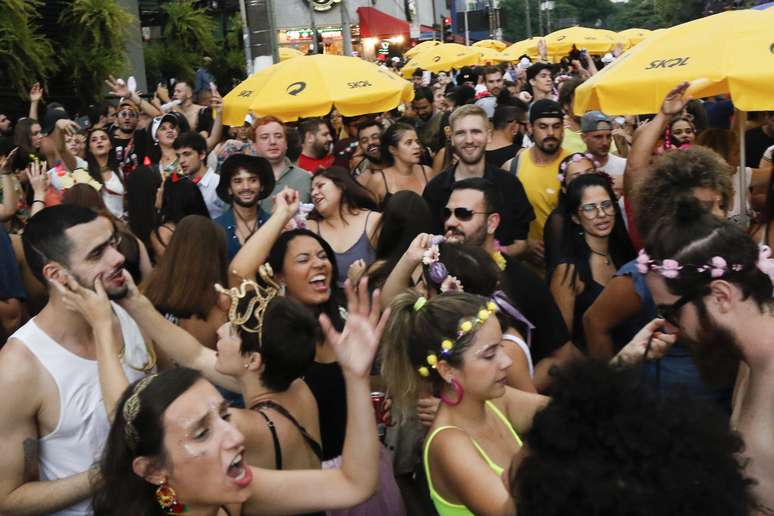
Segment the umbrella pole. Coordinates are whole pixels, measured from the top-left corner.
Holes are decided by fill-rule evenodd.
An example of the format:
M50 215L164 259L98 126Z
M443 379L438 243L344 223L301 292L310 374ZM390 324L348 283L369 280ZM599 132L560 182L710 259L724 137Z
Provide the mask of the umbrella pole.
M743 227L747 227L750 221L746 203L749 193L749 186L746 177L746 159L745 136L745 132L747 117L747 112L736 109L736 118L737 121L740 141L739 144L740 168L738 172L738 186L740 194L740 198L744 200L744 205L739 207L740 219L742 223Z

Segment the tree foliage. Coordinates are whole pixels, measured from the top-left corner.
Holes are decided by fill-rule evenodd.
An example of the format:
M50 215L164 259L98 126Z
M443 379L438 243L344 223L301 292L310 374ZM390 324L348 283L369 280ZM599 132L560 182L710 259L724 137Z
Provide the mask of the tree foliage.
M43 2L39 0L0 0L0 70L4 79L10 87L21 95L25 95L32 83L38 80L43 81L57 68L52 58L54 54L53 46L45 36L39 33L36 23L38 9Z
M102 95L105 79L111 74L117 75L123 71L126 63L125 46L130 26L136 22L135 18L117 4L115 0L74 0L61 14L59 23L72 28L67 34L64 47L61 51L62 60L68 77L77 84L80 97L89 100L98 100Z

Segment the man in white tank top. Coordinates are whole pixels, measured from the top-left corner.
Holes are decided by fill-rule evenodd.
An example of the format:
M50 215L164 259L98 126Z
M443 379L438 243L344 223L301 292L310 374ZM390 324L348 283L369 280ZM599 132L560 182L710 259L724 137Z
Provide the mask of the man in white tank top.
M97 323L94 317L87 318L65 306L58 288L74 281L90 291L98 280L109 298L120 299L126 292L123 275L124 257L116 250L117 234L111 221L84 208L61 205L43 210L30 219L23 237L26 260L35 276L48 286L49 301L40 313L12 335L0 352L0 416L0 514L51 514L71 516L91 514L92 469L99 460L110 426L106 404L112 409L117 397L115 388L103 397L102 386L115 384L116 374L103 376L97 360L98 353L117 353L121 358L123 369L129 382L139 379L154 369L154 361L134 320L117 305L113 304L112 321L104 316L105 323Z

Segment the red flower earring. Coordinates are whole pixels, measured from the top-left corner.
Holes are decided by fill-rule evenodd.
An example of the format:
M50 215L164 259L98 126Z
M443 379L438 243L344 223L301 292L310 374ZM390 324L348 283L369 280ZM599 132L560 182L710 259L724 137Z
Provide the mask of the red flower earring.
M182 504L178 501L176 493L173 488L167 485L166 481L163 481L158 487L155 492L156 498L162 510L168 514L180 514L188 512L188 507L184 504Z

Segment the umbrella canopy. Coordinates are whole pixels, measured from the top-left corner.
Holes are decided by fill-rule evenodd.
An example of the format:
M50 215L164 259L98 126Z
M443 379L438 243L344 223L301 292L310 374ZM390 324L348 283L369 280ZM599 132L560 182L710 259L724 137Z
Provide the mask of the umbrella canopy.
M581 27L570 27L553 32L544 38L546 43L548 54L552 57L561 57L567 55L571 50L574 45L578 50L585 49L591 54L603 54L611 50L616 43L614 38L610 35L610 31ZM530 47L530 51L537 54L537 41Z
M405 59L411 59L416 55L422 52L433 48L441 44L441 41L432 40L430 41L424 41L409 49L404 53Z
M472 44L473 47L480 47L492 49L499 52L505 50L508 46L508 44L502 41L498 40L488 39L478 41Z
M511 45L501 52L501 55L508 61L516 61L523 55L528 55L532 60L538 57L536 50L538 38L529 38ZM531 46L535 48L534 52L530 51Z
M302 56L270 66L254 74L234 88L224 99L223 122L228 125L241 125L249 112L257 116L273 115L284 121L293 121L299 118L325 116L334 107L344 116L350 116L387 111L413 99L413 89L411 84L393 73L382 69L377 65L356 57L333 55Z
M410 77L413 72L418 68L434 72L446 71L468 65L477 65L481 62L480 48L474 48L454 43L444 43L433 48L415 55L402 69L404 77Z
M304 56L303 52L300 51L294 48L286 47L280 47L278 50L280 62L295 58L295 57Z
M746 111L774 110L774 97L771 86L774 82L774 48L770 31L774 24L774 11L739 10L726 12L682 24L660 32L656 32L576 89L574 110L577 114L596 109L611 114L638 114L658 112L665 95L678 84L684 81L693 81L688 93L696 98L730 93L736 108Z
M494 64L509 60L508 58L502 55L502 53L494 49L486 47L473 47L478 51L480 55L480 64Z
M640 43L653 32L647 29L631 28L617 33L616 37L617 41L623 43L626 50Z

